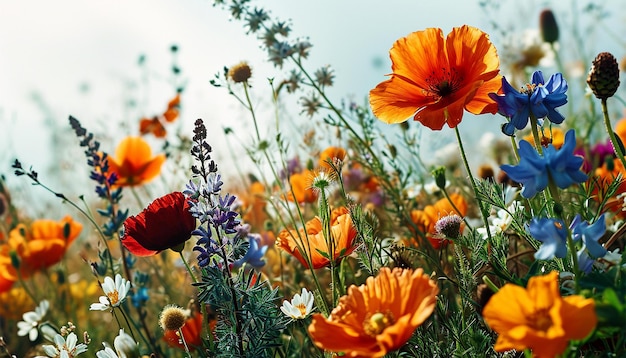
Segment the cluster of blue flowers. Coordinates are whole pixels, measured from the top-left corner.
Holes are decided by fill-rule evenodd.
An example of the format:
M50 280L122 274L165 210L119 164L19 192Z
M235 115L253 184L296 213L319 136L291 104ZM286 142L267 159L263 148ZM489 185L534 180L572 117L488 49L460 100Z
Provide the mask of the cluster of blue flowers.
M547 117L549 121L556 124L561 124L564 120L564 116L555 109L567 103L567 97L566 92L569 86L561 73L557 73L551 76L546 83L541 71L535 71L532 76L532 81L520 92L514 89L503 76L502 80L502 86L503 94L499 95L494 93L489 94L490 98L497 102L500 114L510 119L508 123L504 124L502 128L503 133L509 136L513 136L515 129L521 130L526 127L531 116L538 119Z

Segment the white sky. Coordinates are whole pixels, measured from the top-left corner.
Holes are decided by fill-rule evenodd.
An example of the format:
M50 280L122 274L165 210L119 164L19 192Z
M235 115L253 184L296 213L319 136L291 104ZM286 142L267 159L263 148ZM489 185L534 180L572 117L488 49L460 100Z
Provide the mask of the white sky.
M8 173L11 159L17 157L25 163L41 163L49 152L50 139L44 127L45 119L66 127L68 114L75 115L90 131L114 134L119 123L134 123L143 115L152 115L161 112L174 91L165 79L142 83L137 61L140 54L146 55L148 67L158 74L167 75L171 61L169 46L176 43L179 47L178 62L188 83L182 99L183 110L181 122L191 130L193 121L198 118L220 126L233 125L242 118L239 105L221 89L213 88L208 81L222 68L246 59L253 68L256 90L259 96L269 95L264 78L281 77L281 71L268 64L254 36L246 35L242 22L229 20L229 14L208 0L114 0L106 1L84 0L0 0L0 152L0 173ZM368 92L390 72L388 51L395 40L411 32L428 27L442 27L447 34L451 27L469 24L490 32L489 20L478 4L479 0L443 0L433 1L399 0L372 1L356 0L257 0L252 3L269 10L276 18L292 21L292 36L308 36L314 47L308 65L310 71L329 63L335 71L336 84L330 92L336 102L349 95L362 103ZM509 11L506 17L495 21L517 25L519 29L535 26L544 1L530 1L534 6ZM502 119L480 119L479 129L498 129ZM138 98L139 106L133 111L124 110L124 102L132 97ZM34 93L38 94L47 109L32 99ZM453 131L445 131L436 135L453 136Z

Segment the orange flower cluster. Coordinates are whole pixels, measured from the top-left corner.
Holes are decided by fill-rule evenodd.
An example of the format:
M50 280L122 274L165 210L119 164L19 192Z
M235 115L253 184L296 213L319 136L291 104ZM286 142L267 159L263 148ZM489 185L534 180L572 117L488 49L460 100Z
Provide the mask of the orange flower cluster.
M166 158L164 154L153 156L150 145L141 137L129 136L122 140L116 149L115 157L109 156L108 161L110 169L109 170L116 173L118 177L116 185L121 186L138 186L146 183L153 179L160 174L162 164L164 163Z
M501 78L499 74L499 60L495 46L490 41L487 34L476 28L465 25L455 29L445 38L441 29L435 28L414 32L396 41L390 51L393 72L390 79L381 83L370 91L370 104L374 115L385 123L401 123L411 117L433 130L441 130L446 123L452 129L461 122L464 109L474 114L496 113L498 109L496 103L488 97L488 93L497 93L501 87Z
M8 291L19 278L18 271L22 278L30 277L35 272L52 266L60 261L73 241L77 238L82 229L82 225L73 220L69 215L59 221L47 220L36 220L28 227L23 224L19 224L10 232L8 240L0 245L0 292ZM15 268L16 260L19 267Z
M307 257L315 270L329 265L331 256L335 262L348 255L355 249L355 241L357 233L347 208L341 207L332 210L330 221L332 237L328 240L325 236L322 223L318 216L306 223L305 227L298 230L289 230L285 229L280 232L276 241L276 245L299 260L305 268L309 268ZM328 244L331 243L333 247L332 254Z
M139 126L140 134L145 135L151 133L158 138L162 138L166 136L167 132L164 123L170 123L175 121L179 117L180 99L180 93L178 93L168 104L166 109L161 116L155 116L151 118L141 118Z
M423 323L433 312L439 290L435 282L425 275L422 269L414 270L391 269L384 267L376 277L368 277L366 283L358 287L351 285L347 295L340 298L339 303L328 318L324 318L322 314L314 314L308 330L316 346L328 351L345 353L345 357L380 357L403 346L411 336L417 327Z
M448 199L444 198L439 200L435 204L426 206L423 210L413 210L411 213L411 219L417 226L419 230L425 234L435 249L438 249L443 246L447 245L449 241L436 236L435 225L440 218L450 214L456 214L462 217L466 216L468 205L463 196L456 193L451 193L450 198L459 212L458 214Z
M590 334L596 326L597 320L594 300L577 295L561 297L559 288L558 273L554 271L547 275L531 277L526 288L511 284L507 284L491 297L483 311L484 319L491 328L499 334L494 350L500 351L532 349L534 358L555 357L563 353L566 349L570 340L581 340Z

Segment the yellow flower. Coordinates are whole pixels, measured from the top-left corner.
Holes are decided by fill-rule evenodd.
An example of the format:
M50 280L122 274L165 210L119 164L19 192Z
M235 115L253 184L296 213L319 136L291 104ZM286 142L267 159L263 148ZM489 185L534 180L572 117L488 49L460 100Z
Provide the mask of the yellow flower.
M344 352L346 357L381 357L390 352L398 349L407 342L417 327L423 323L432 313L435 307L437 294L439 290L435 282L429 279L422 269L414 270L391 269L384 267L375 278L370 276L364 285L350 287L347 295L340 298L339 303L327 319L320 314L314 314L308 330L316 346L331 352Z
M570 340L581 340L590 334L596 326L597 320L594 300L575 295L564 297L560 295L557 272L553 271L547 275L531 277L526 288L511 284L507 284L491 297L483 311L484 318L488 325L499 334L494 350L500 351L532 349L534 357L554 357L564 352Z
M35 304L30 297L22 287L14 287L8 291L0 293L0 316L8 320L17 320L21 319L24 312L30 311Z

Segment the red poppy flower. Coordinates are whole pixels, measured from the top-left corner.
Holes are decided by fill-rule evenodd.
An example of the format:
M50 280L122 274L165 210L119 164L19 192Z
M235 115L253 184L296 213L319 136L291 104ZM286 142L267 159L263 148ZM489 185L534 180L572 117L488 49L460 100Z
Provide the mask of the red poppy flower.
M189 211L190 207L184 195L180 192L174 192L158 198L139 214L126 219L124 223L125 232L121 242L130 252L137 256L151 256L169 248L174 248L185 243L191 236L191 232L196 228L196 220Z
M445 39L441 29L429 28L423 31L414 32L396 41L390 51L393 72L390 79L381 83L370 91L370 102L373 113L380 120L387 123L401 123L411 117L433 130L441 130L445 123L451 128L456 127L461 121L464 109L474 114L497 113L497 104L487 96L489 92L498 92L501 86L501 78L498 74L499 60L495 47L490 41L487 34L476 28L465 25L455 29Z

